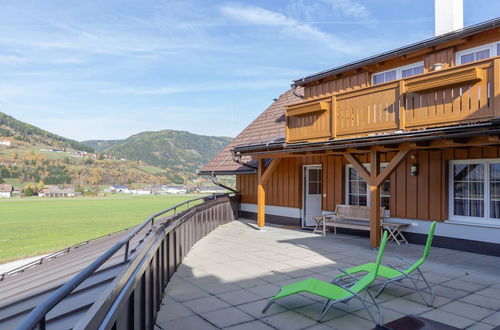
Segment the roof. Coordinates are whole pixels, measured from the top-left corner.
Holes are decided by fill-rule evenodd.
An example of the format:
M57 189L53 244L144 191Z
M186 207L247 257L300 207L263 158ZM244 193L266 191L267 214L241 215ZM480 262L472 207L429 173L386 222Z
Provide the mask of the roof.
M372 64L408 54L415 51L426 48L435 46L451 40L463 38L484 31L500 26L500 17L458 30L431 38L412 44L389 51L360 60L327 70L308 76L299 79L294 81L294 85L299 86L325 78L329 76L341 73L346 71L353 70Z
M0 184L0 192L12 192L14 190L12 185L8 184Z
M444 127L440 127L407 132L399 132L388 134L383 134L372 136L360 137L314 142L303 142L287 144L283 141L276 141L272 143L257 143L235 146L234 152L240 154L250 154L254 155L263 154L267 155L288 152L315 152L327 150L343 150L347 148L362 147L370 147L376 145L396 145L400 143L419 142L424 142L443 139L463 138L482 135L496 135L500 134L500 121L496 120L491 120L487 122L474 124L468 124Z
M284 108L288 105L299 102L301 99L293 94L292 89L284 93L248 126L228 145L207 164L200 170L199 174L204 175L225 175L251 173L255 172L254 168L239 164L232 159L231 149L239 145L267 141L271 142L285 138L285 121ZM252 161L250 157L242 157L241 161L256 167L256 162ZM297 88L297 94L303 94L302 88Z
M113 185L111 186L110 187L110 188L121 189L127 189L129 188L125 185Z

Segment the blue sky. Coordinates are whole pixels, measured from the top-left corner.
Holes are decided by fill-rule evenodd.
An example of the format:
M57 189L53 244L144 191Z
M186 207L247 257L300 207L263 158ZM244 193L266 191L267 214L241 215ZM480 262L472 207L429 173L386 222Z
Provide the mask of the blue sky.
M122 0L84 1L79 0L21 1L0 0L0 111L58 134L78 140L124 138L141 131L168 129L186 130L197 134L235 136L271 103L273 99L288 89L292 80L348 62L433 36L433 0L326 0L226 1L189 0L183 1ZM482 0L464 0L465 26L500 16L500 1Z

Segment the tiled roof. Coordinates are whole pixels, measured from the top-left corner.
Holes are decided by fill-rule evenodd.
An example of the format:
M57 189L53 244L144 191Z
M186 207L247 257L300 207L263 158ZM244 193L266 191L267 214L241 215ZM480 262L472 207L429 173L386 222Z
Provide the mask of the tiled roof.
M13 186L9 184L0 184L0 192L12 192L13 190Z
M252 170L251 168L239 164L233 161L230 150L236 146L246 144L269 141L273 141L285 137L285 125L284 106L299 102L301 99L295 96L290 89L288 91L279 96L278 100L270 106L248 126L227 146L207 164L201 169L200 174L210 174L213 172L220 174L224 172L242 172ZM242 162L251 164L255 166L257 164L251 161L250 157L246 156L241 159ZM297 88L297 94L303 94L303 88Z

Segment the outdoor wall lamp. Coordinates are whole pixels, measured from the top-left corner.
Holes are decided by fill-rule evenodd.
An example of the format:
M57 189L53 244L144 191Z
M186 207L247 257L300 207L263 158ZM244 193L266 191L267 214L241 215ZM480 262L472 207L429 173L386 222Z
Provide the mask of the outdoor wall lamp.
M411 176L417 176L418 174L418 169L417 156L415 154L411 154L413 155L410 155L411 164L410 168L410 172Z

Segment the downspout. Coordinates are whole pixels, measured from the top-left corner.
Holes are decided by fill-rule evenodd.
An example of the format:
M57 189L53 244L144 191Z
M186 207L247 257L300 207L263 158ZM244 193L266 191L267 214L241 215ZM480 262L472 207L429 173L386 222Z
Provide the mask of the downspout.
M297 93L296 88L297 88L296 84L292 84L291 87L292 87L292 91L293 95L294 95L299 98L302 99L306 98L303 96L305 95L301 95Z
M221 183L216 181L216 176L215 176L212 171L212 178L211 180L214 184L227 190L229 190L236 194L240 193L236 190L225 185Z
M258 170L258 167L245 163L241 161L241 156L235 155L234 151L232 149L231 151L232 157L234 162L235 162L243 166L245 166L251 168L255 170Z

